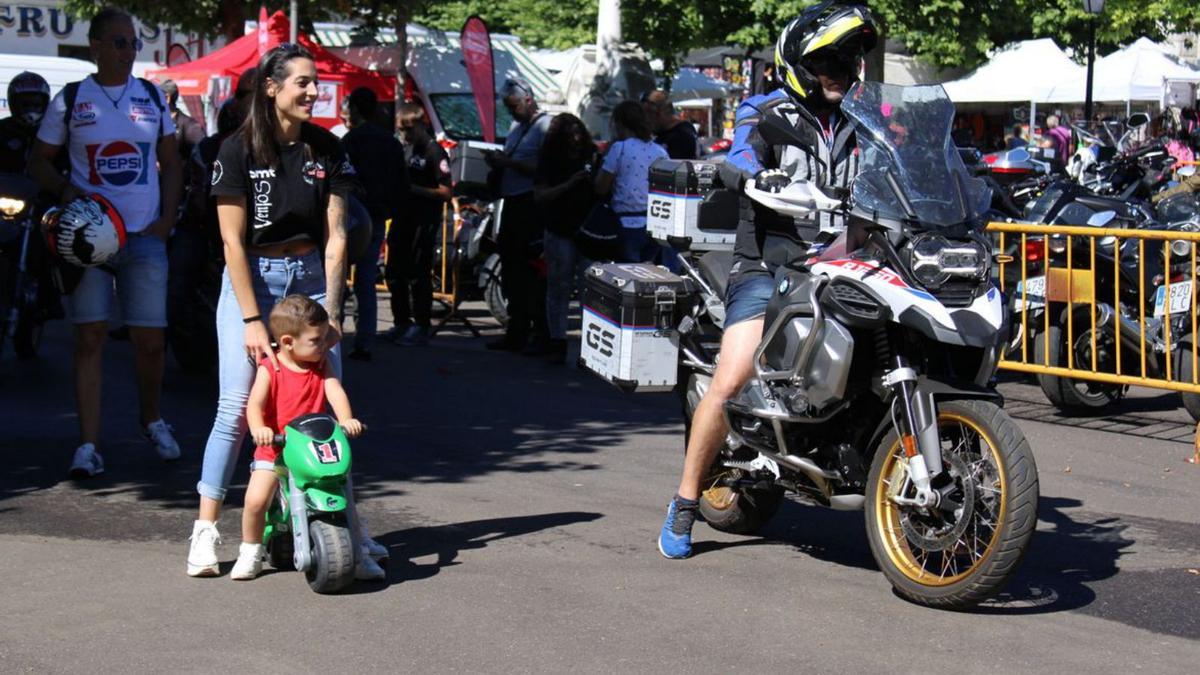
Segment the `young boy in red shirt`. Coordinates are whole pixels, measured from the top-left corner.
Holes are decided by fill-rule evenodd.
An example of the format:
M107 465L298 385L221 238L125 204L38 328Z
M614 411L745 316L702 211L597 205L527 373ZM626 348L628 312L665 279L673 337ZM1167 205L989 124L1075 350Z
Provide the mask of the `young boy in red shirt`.
M327 359L329 319L326 310L318 303L305 295L290 295L275 305L269 316L269 327L278 344L277 370L267 358L260 362L247 404L247 422L256 446L253 458L251 478L246 493L243 520L243 534L238 559L231 573L233 580L254 579L261 571L264 548L262 541L266 513L276 489L275 464L280 452L274 445L274 435L295 418L325 411L327 400L348 438L358 438L364 428L360 421L354 418L347 395ZM369 555L361 554L355 576L360 579L380 579L386 575ZM361 538L361 527L355 522L356 539Z

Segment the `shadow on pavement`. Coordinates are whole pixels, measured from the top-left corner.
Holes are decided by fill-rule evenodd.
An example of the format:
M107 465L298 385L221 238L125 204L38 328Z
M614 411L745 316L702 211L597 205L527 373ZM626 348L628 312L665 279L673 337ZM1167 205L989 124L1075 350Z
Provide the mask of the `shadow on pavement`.
M425 579L436 576L443 568L463 564L458 558L462 551L486 548L492 542L600 519L602 514L590 512L558 512L524 516L491 519L444 525L416 527L375 536L376 540L389 548L391 555L388 571L388 583L392 584ZM429 556L437 556L432 562L422 563L414 562Z

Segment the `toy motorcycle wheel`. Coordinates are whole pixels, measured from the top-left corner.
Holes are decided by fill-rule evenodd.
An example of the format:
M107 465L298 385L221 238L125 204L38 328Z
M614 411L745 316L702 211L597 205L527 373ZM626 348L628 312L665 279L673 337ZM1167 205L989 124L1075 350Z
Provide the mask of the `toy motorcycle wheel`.
M292 570L295 568L294 557L294 541L290 532L286 532L275 535L268 544L268 555L271 566L275 569L280 570Z
M354 579L355 558L349 527L318 520L310 522L310 535L312 563L306 573L307 581L314 592L326 594L339 592L348 586Z

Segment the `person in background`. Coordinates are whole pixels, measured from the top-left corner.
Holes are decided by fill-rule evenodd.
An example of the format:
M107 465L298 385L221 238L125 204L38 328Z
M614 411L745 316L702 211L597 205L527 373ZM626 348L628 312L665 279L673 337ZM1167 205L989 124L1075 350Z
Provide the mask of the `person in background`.
M353 349L347 356L353 360L371 361L371 344L376 334L378 317L375 285L378 277L378 260L386 231L387 221L391 218L393 228L400 226L401 214L407 200L409 178L401 143L375 122L379 109L378 97L369 88L359 87L350 94L346 108L349 131L341 139L342 147L361 178L363 186L363 201L372 220L372 236L363 256L353 262L355 266L353 291L357 300L358 313Z
M484 157L493 170L501 171L500 194L504 202L498 245L501 258L503 287L508 303L509 320L504 338L488 343L487 349L505 351L520 351L529 356L544 355L549 352L549 343L545 325L545 292L533 264L533 250L543 235L543 215L534 202L533 190L539 152L550 123L550 117L539 111L531 85L521 80L509 78L499 92L503 102L514 121L508 132L503 152L489 152Z
M1061 169L1066 163L1072 154L1071 147L1072 134L1070 128L1061 124L1058 115L1047 115L1046 122L1048 130L1046 136L1041 143L1041 147L1054 150L1053 164Z
M50 88L45 79L36 73L26 71L18 74L8 83L7 96L10 116L0 120L0 173L25 173L30 151L33 146L40 123L44 117L50 101Z
M104 472L104 462L97 448L100 438L103 353L114 288L133 344L141 426L160 458L169 461L178 459L181 450L160 410L165 353L166 295L168 268L166 241L176 221L181 193L181 168L173 122L156 86L131 74L141 43L129 13L109 7L98 12L89 23L88 39L98 72L77 84L72 105L68 108L66 87L53 100L41 124L30 158L29 172L47 193L57 195L63 205L92 192L108 198L123 218L128 236L124 247L102 267L87 267L67 298L68 315L75 328L74 375L81 440L71 464L70 475L81 479ZM66 150L71 170L67 179L54 164L58 154Z
M1024 135L1024 127L1020 124L1016 124L1012 126L1011 135L1007 140L1005 149L1010 150L1027 147L1028 142Z
M642 100L644 110L654 133L654 141L665 148L670 159L688 160L699 159L701 149L699 137L691 122L679 117L667 93L656 89L644 96Z
M187 162L191 156L193 148L206 136L206 131L203 123L184 113L178 109L179 92L177 84L172 80L167 79L160 85L165 96L170 113L176 128L176 139L182 161ZM185 169L185 185L187 185L187 177Z
M546 306L550 343L549 360L556 365L565 363L567 351L567 319L572 290L578 287L580 277L586 262L581 258L574 242L575 234L594 204L593 173L599 163L597 149L591 136L583 122L573 114L563 113L553 118L540 153L534 191L534 199L539 209L552 215L545 220L544 249L548 267Z
M424 109L417 103L402 104L397 114L397 130L402 144L410 183L408 201L404 219L394 224L388 234L388 256L386 272L396 330L396 344L408 347L426 345L429 339L432 307L432 265L434 250L444 218L445 207L452 197L449 157L445 149L434 139L426 121Z
M611 194L611 207L620 220L622 228L619 234L620 253L617 262L642 262L654 259L661 249L648 235L646 227L646 207L649 189L649 169L654 160L668 157L666 149L652 141L650 124L641 105L633 101L626 101L617 105L612 114L612 125L615 142L609 147L595 182L595 194L602 196Z

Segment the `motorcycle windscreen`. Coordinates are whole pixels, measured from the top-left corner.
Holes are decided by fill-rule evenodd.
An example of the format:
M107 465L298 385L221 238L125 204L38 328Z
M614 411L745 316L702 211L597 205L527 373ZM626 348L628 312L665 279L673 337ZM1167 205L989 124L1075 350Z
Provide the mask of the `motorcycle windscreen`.
M950 227L973 221L986 211L992 194L983 180L971 176L962 161L951 137L954 107L941 85L907 87L874 82L860 82L851 87L841 105L841 110L856 126L856 136L860 154L859 174L853 183L851 201L853 210L867 217L905 222L927 230Z

